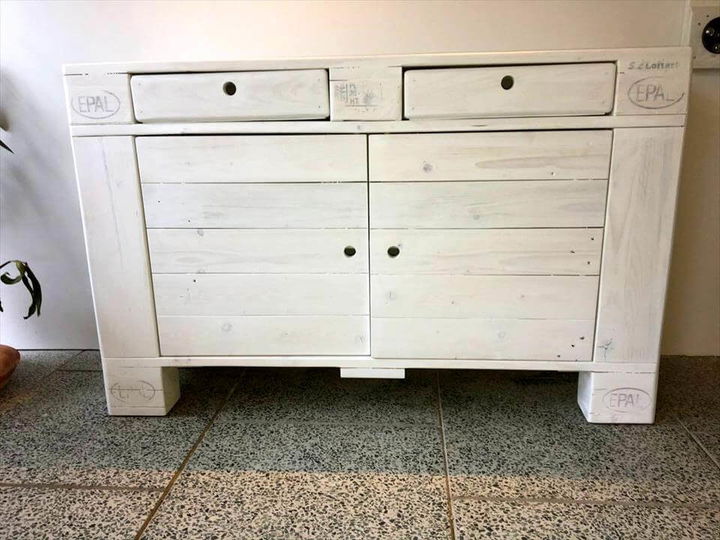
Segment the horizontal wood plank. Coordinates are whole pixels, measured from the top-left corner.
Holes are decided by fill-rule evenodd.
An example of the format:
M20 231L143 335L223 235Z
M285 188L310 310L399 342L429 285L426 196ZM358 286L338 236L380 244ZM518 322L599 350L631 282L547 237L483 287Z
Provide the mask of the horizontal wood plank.
M143 184L143 196L147 226L151 228L361 228L367 228L367 185L363 183L298 184Z
M360 229L334 230L200 229L148 229L148 239L152 270L155 273L277 273L281 274L298 273L348 273L353 274L368 273L367 231ZM344 249L350 246L354 247L356 251L353 256L345 256Z
M479 67L409 70L405 72L405 117L412 119L451 118L474 118L500 116L530 116L606 114L612 110L615 81L615 65L610 63L525 66Z
M566 179L608 179L611 139L611 131L596 130L592 131L534 131L507 133L452 133L373 135L369 136L370 181L397 181L519 180Z
M421 230L371 230L371 272L379 274L457 274L480 275L486 274L579 275L597 275L599 271L603 229L561 229ZM397 246L400 253L395 257L390 257L387 251L390 246Z
M371 287L373 316L407 318L421 317L436 318L489 318L512 319L593 319L596 307L598 286L598 276L501 276L435 275L431 276L385 275L372 275Z
M176 121L232 121L300 119L320 119L329 117L328 72L322 69L309 70L293 70L234 72L192 74L188 73L137 75L131 78L135 117L141 122Z
M604 224L607 180L585 181L447 182L418 183L412 182L388 183L375 183L370 185L370 224L372 228L449 228L470 229L475 228L600 227Z
M237 315L367 315L369 311L368 290L368 277L361 274L289 274L154 274L153 279L157 315L214 315L218 316Z
M366 137L361 135L298 135L274 136L256 135L252 136L194 136L138 137L136 142L141 180L145 182L202 182L284 182L365 181L367 177L366 156Z
M158 324L161 354L166 355L313 355L356 355L369 353L368 316L252 316L227 317L215 316L210 317L194 316L158 316Z
M592 357L593 320L479 319L404 318L372 318L372 355L377 358L460 359L586 361Z

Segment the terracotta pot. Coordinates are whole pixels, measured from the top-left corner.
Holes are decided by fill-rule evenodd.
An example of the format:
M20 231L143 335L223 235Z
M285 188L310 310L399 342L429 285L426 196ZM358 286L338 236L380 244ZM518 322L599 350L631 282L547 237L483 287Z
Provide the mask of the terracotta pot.
M20 361L20 355L18 351L10 346L0 345L0 388L2 388L8 381L13 372Z

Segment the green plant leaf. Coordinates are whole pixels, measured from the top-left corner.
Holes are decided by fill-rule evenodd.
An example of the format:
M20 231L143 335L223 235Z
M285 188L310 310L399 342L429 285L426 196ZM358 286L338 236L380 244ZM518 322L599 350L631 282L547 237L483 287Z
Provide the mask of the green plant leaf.
M12 285L22 282L29 293L31 297L31 304L28 309L28 314L24 318L26 319L35 314L40 317L40 310L42 302L42 289L39 281L27 263L17 260L10 260L0 265L0 269L11 263L14 263L18 273L18 277L12 277L8 271L0 275L0 280L3 284ZM0 311L3 311L1 304L0 305Z

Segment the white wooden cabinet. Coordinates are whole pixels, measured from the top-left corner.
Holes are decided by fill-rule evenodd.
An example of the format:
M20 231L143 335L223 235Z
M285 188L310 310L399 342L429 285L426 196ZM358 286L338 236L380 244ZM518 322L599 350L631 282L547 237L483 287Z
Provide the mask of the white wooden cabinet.
M689 83L690 50L685 48L490 53L202 63L104 64L65 66L69 116L110 414L165 415L179 397L178 366L333 366L345 377L403 377L405 368L562 370L579 372L578 402L589 422L644 423L653 422L660 337Z

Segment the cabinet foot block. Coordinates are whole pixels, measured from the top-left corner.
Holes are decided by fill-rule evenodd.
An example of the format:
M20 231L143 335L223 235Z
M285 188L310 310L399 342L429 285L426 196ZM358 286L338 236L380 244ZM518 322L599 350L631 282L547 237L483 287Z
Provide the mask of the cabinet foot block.
M587 421L591 423L643 424L650 424L654 422L657 387L657 373L627 373L581 372L579 376L578 393L578 402Z
M105 363L103 368L106 396L109 414L115 416L162 416L167 414L178 400L180 396L179 377L178 369L174 367L114 367Z
M405 379L405 369L387 368L341 368L340 370L341 378L371 378L394 379Z

